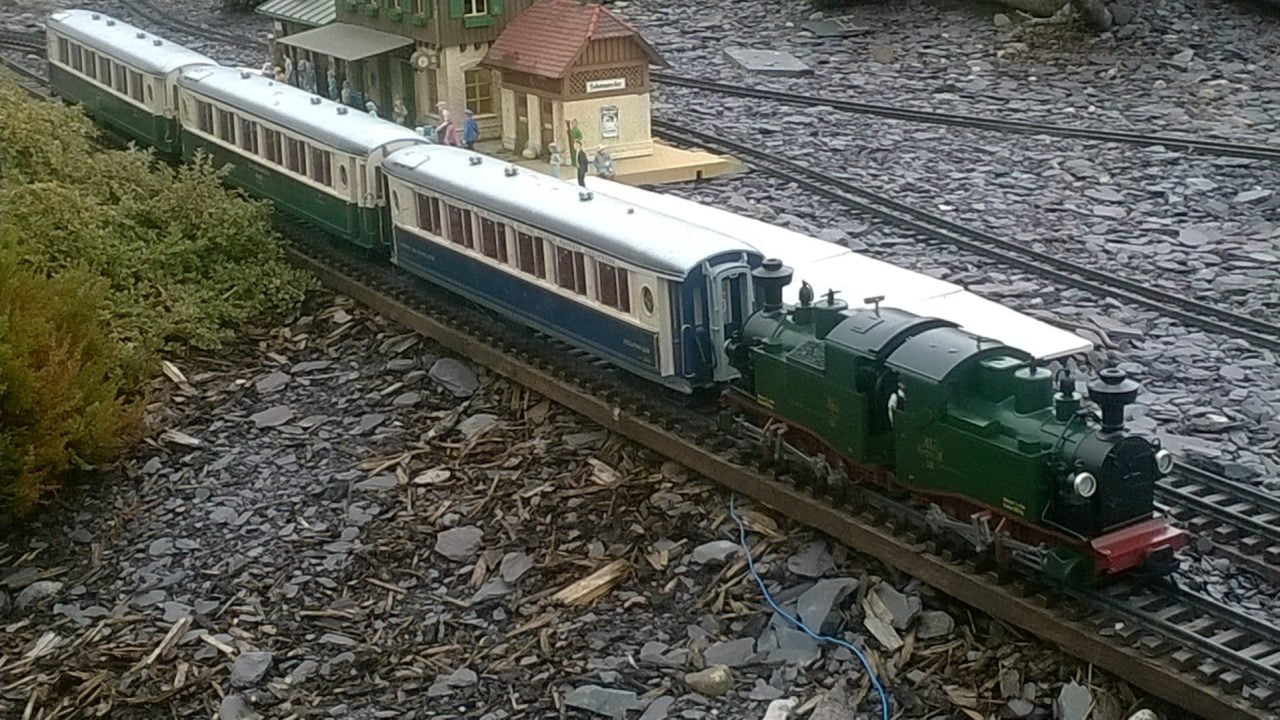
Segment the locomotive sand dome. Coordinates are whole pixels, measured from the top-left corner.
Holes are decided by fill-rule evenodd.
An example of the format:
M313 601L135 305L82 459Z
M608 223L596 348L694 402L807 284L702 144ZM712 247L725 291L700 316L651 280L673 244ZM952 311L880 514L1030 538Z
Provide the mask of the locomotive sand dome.
M1089 582L1141 567L1163 571L1186 537L1154 513L1153 484L1170 469L1171 457L1156 444L1123 432L1123 407L1135 398L1138 385L1118 370L1105 370L1089 388L1090 398L1101 407L1101 418L1084 406L1068 374L1060 373L1059 393L1054 393L1053 376L1024 352L958 329L953 323L877 306L852 310L831 294L814 304L812 290L803 286L796 307L782 304L782 288L791 281L791 271L770 258L752 274L763 302L726 350L741 374L730 397L762 426L774 452L783 441L813 457L816 466L830 468L825 481L837 494L857 481L905 489L932 506L931 525L958 533L976 545L1070 583Z

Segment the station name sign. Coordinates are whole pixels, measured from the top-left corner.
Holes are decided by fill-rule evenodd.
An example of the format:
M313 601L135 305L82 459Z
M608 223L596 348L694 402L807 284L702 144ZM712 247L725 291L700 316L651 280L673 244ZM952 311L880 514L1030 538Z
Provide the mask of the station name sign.
M625 78L612 78L610 79L588 81L586 84L586 92L589 93L619 90L626 88L626 82Z

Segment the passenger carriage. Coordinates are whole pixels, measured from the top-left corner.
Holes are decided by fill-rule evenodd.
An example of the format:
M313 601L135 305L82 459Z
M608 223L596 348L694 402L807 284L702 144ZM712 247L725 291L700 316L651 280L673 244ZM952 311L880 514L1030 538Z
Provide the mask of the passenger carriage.
M412 130L255 73L224 67L201 67L184 72L178 77L184 157L188 159L201 149L213 156L216 166L231 165L228 181L252 194L272 200L282 209L350 242L366 248L381 248L390 230L383 227L385 202L378 170L383 159L396 150L425 141Z
M124 137L154 148L162 154L176 156L179 151L179 132L176 108L176 76L184 68L199 65L216 65L216 61L204 55L97 12L81 10L53 12L46 21L47 55L51 88L62 97L81 104L92 117Z
M672 195L656 193L597 178L589 178L586 183L599 195L606 194L701 227L713 228L739 239L768 257L782 258L793 270L796 281L784 289L783 301L797 305L802 281L808 282L820 297L833 288L851 307L859 307L866 299L880 298L880 305L903 310L924 317L934 317L953 322L975 335L994 339L1026 352L1042 361L1090 351L1094 345L1084 338L967 291L958 285L859 254L840 245Z
M744 322L751 305L751 271L763 258L753 248L713 230L691 225L604 195L593 195L570 183L457 148L427 144L393 153L385 162L393 227L392 262L415 274L591 352L637 374L685 392L737 376L724 354L725 340Z

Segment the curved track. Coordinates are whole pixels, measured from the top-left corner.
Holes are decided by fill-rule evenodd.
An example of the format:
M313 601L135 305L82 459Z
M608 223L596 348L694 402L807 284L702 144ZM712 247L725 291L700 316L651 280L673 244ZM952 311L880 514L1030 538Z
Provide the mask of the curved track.
M172 11L164 9L151 0L122 0L122 4L134 14L156 25L194 38L222 43L246 50L265 52L266 48L265 41L213 28L203 24L190 22L174 16Z
M974 229L870 191L807 166L769 154L745 144L655 118L651 123L656 133L674 142L694 142L748 159L757 169L798 185L807 191L834 201L843 206L917 233L929 241L955 245L1063 284L1094 293L1101 298L1110 298L1147 308L1192 327L1246 340L1260 347L1280 351L1280 325L1148 286L1142 283L1056 257L984 231Z
M1128 131L1084 128L1003 118L986 118L980 116L909 109L823 96L804 95L769 89L746 87L655 71L650 77L663 84L691 88L720 94L753 98L806 107L825 106L852 113L867 114L911 122L969 127L996 131L1052 136L1145 146L1157 146L1197 153L1265 160L1280 160L1280 146L1247 144Z
M4 30L0 30L0 48L37 53L43 55L45 47L44 36L42 32L28 32Z

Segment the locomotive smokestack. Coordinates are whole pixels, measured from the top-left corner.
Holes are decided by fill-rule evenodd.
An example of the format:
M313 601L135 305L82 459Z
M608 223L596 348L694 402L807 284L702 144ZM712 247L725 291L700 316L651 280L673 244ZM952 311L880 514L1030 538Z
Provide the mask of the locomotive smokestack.
M760 266L751 272L755 286L762 295L762 309L766 312L775 312L781 310L783 306L782 297L783 288L791 282L793 275L791 268L784 266L781 260L774 258L766 258Z
M1107 368L1099 371L1099 379L1088 385L1090 399L1098 405L1102 412L1102 431L1106 434L1118 433L1124 429L1124 411L1126 405L1136 400L1141 384L1127 378L1126 372L1118 368Z

